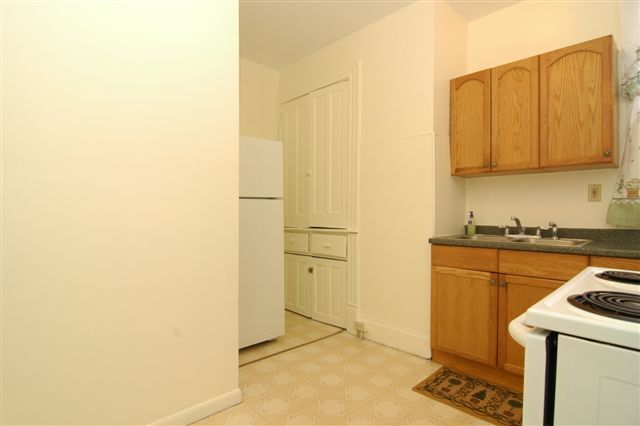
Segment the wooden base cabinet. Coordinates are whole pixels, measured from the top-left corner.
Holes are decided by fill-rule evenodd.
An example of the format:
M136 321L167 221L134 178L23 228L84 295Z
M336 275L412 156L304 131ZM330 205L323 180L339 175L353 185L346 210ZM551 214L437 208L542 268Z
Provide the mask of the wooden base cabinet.
M497 274L493 273L445 267L434 266L432 272L432 348L446 351L488 365L495 365L496 361L497 311Z
M524 348L512 339L508 331L509 323L524 312L532 305L536 303L565 282L561 281L510 275L499 275L498 340L498 367L513 373L522 375L524 371Z
M434 353L439 351L522 376L524 364L524 349L509 336L508 326L511 321L587 266L587 256L478 248L443 246L434 245L432 249L432 319L431 330ZM484 271L464 269L472 266ZM550 279L559 272L558 279Z

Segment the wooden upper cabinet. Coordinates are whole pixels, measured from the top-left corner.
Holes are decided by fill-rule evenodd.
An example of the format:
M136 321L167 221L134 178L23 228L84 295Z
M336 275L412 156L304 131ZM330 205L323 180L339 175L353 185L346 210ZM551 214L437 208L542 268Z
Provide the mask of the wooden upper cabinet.
M551 167L608 165L615 166L617 160L615 119L615 104L614 63L616 51L611 35L601 38L578 44L540 55L540 167Z
M539 82L538 73L538 56L529 58L491 69L491 103L492 107L491 128L491 172L532 169L539 168L539 140L538 107Z
M491 70L485 70L451 80L451 115L450 119L451 129L451 175L457 175L477 174L490 171L491 91Z

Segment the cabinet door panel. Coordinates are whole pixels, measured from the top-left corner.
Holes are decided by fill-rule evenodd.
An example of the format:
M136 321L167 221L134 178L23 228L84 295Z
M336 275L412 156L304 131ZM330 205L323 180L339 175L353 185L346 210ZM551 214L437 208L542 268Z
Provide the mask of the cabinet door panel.
M497 67L491 70L492 81L491 88L492 117L491 148L491 171L521 170L539 167L538 108L538 56Z
M490 171L490 140L491 88L490 69L478 72L451 80L451 167L451 175L465 175L486 172Z
M339 327L346 328L347 279L347 262L324 259L319 259L313 258L313 272L311 275L313 293L312 300L312 310L311 314L312 318Z
M309 226L316 227L339 228L348 228L348 222L349 154L349 148L351 141L351 127L352 113L349 81L343 81L310 93L310 152L309 156L310 164L310 191Z
M497 275L492 273L434 266L432 272L432 348L446 351L484 364L496 366L497 336L497 287L496 283Z
M616 160L614 111L615 87L613 83L613 42L611 36L601 38L550 52L540 56L540 167L556 167L578 165L601 164L614 165Z
M284 225L292 227L308 227L308 123L307 119L308 97L304 97L288 102L282 106L280 128L281 136L284 146L284 208L285 212Z
M523 313L531 306L549 294L565 282L561 281L509 275L499 275L499 295L498 348L498 366L512 373L523 374L524 362L524 348L512 339L508 331L508 326L511 321Z
M285 307L292 311L308 317L311 317L311 294L310 289L309 274L308 270L310 266L309 257L289 254L285 254Z

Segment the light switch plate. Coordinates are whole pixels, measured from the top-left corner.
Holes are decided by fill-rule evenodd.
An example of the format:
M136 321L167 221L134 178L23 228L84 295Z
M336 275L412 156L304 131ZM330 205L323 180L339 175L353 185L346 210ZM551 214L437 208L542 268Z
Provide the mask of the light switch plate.
M600 202L601 200L601 184L588 184L588 202Z

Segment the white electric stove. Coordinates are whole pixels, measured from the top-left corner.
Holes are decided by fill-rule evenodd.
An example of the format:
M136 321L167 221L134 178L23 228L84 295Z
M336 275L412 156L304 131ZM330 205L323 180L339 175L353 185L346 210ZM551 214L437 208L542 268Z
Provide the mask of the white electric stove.
M622 424L639 425L640 419L640 272L588 267L544 299L534 305L510 324L509 330L514 339L525 346L525 372L523 425L556 424Z

